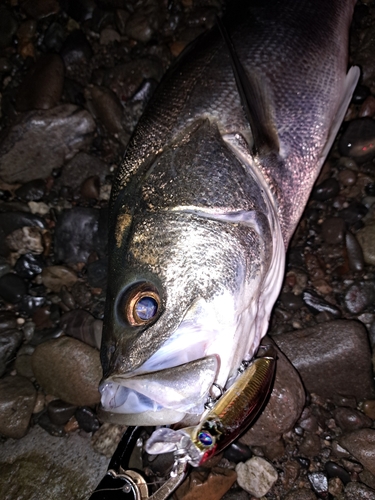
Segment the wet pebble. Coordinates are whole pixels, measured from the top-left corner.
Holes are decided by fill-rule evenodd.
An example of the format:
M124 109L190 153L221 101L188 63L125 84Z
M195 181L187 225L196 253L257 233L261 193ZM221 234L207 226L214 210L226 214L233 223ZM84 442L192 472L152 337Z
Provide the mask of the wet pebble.
M345 500L375 500L375 490L363 484L356 482L350 482L345 488Z
M372 96L368 96L365 100L361 106L358 114L359 118L368 117L373 118L375 114L375 98Z
M37 416L36 421L36 423L52 436L59 437L64 437L65 435L64 427L63 425L59 425L51 421L51 420L47 411L43 411L41 415Z
M42 230L40 228L36 227L25 226L25 227L17 229L11 233L6 237L6 243L10 250L15 252L20 255L30 252L33 254L42 254L44 250L42 234Z
M362 104L365 100L365 99L371 95L371 91L370 90L367 86L358 84L360 85L357 85L354 91L352 98L352 102L355 104Z
M63 212L57 220L55 231L55 252L56 260L68 263L86 262L90 254L98 249L96 245L98 235L99 225L99 210L82 207L78 207Z
M237 476L236 471L219 467L215 467L210 470L208 469L200 471L193 470L174 493L175 500L220 500L222 497L230 488L236 480Z
M48 404L47 409L48 414L51 422L57 425L61 425L61 426L65 425L74 414L77 408L77 406L71 404L66 402L59 399L55 399Z
M150 41L155 32L158 27L158 14L155 8L155 6L150 3L148 6L143 5L142 8L137 9L128 19L126 23L125 32L127 36L136 40L143 43Z
M351 321L335 320L309 328L278 335L274 340L278 346L298 370L307 390L325 397L331 397L335 394L339 394L356 397L358 400L370 397L374 394L374 389L371 369L370 354L370 348L366 330L359 322ZM324 385L320 382L324 380Z
M95 127L95 123L91 116L86 110L82 110L71 104L66 104L44 111L31 111L24 114L20 121L11 127L7 135L0 144L0 175L3 180L10 183L25 182L35 179L44 178L51 174L53 170L61 167L65 161L75 155L78 151L91 144ZM64 142L60 138L64 136Z
M94 432L98 430L100 426L99 420L96 416L95 412L90 408L86 406L77 409L75 413L75 417L78 423L80 428L87 432Z
M352 202L349 206L339 211L339 214L345 221L349 226L353 226L357 223L367 214L368 210L362 203L356 202Z
M100 400L100 395L98 389L99 382L102 376L102 371L99 358L99 352L95 349L77 340L67 337L62 337L38 345L33 354L32 363L35 376L38 382L47 394L51 394L67 402L77 406L97 404Z
M343 218L339 217L332 217L325 219L322 225L322 235L326 243L334 245L341 243L344 239L345 231L345 222Z
M254 457L244 463L240 463L236 465L237 478L237 482L244 490L258 498L266 495L276 481L278 477L277 471L275 469L268 461L260 457Z
M26 285L23 279L16 275L17 274L9 273L0 277L0 296L7 302L14 304L20 302L27 289Z
M365 400L362 405L362 410L364 413L366 415L373 420L375 420L375 400L373 399L367 399L369 400Z
M308 478L312 488L319 498L326 499L328 499L328 479L326 474L322 472L314 472L308 474Z
M42 179L36 179L23 184L15 192L16 196L20 198L25 201L37 201L41 199L45 193L46 185L45 181Z
M66 313L61 317L60 324L66 334L79 340L93 347L100 349L102 333L102 321L97 319L85 310L77 309Z
M281 303L287 310L291 310L295 311L300 309L303 305L303 301L301 297L291 292L285 292L280 295L279 299Z
M62 95L64 75L64 65L61 57L57 54L43 54L31 68L23 81L19 87L16 102L16 106L19 111L26 111L38 109L43 110L52 108L58 104Z
M333 178L329 178L324 181L313 188L312 195L313 199L320 201L325 201L334 197L339 193L340 189L339 184L337 180Z
M348 311L353 314L358 314L362 312L371 304L372 304L375 298L375 286L373 283L363 282L354 283L347 291L345 295L345 305Z
M335 462L331 461L328 461L325 465L325 470L330 478L334 478L335 477L339 478L342 482L344 484L346 484L351 481L351 477L349 473L341 466Z
M0 434L4 436L16 439L20 439L27 433L37 394L36 391L30 381L23 377L17 376L10 376L0 379Z
M356 233L356 237L362 249L365 262L366 263L371 265L375 265L375 223L368 223Z
M363 252L361 246L356 238L351 232L347 231L345 235L345 242L348 258L350 269L355 272L360 272L364 270L364 265L365 265Z
M344 435L339 438L340 445L348 451L367 469L373 474L375 474L375 429L364 428L366 429L360 429Z
M82 183L81 188L81 194L83 198L88 199L99 199L100 193L100 180L99 176L92 176L90 177L89 177Z
M41 277L43 285L47 288L55 292L59 292L63 286L69 287L73 286L76 282L78 278L76 273L71 269L66 266L57 265L55 266L50 266L46 267L42 270Z
M99 429L95 433L91 438L91 442L94 450L101 454L106 456L107 458L111 458L115 451L127 427L119 425L108 423L103 423Z
M370 118L358 118L349 122L347 127L341 136L339 142L339 151L341 155L350 157L362 162L370 160L375 156L375 122Z
M224 457L230 461L235 463L244 462L249 459L252 455L250 448L246 445L238 441L236 441L226 448L224 453Z
M307 433L303 439L299 447L299 453L304 456L307 457L311 457L318 456L321 448L320 438L317 434L313 434Z
M339 408L334 411L333 415L337 425L344 431L352 431L363 428L372 427L372 420L361 412L357 410L349 408Z
M14 358L16 353L22 342L23 338L23 332L19 330L12 329L10 330L0 331L0 377L5 373L7 364L10 361Z
M34 278L36 275L40 274L45 266L45 261L41 255L37 255L30 253L26 253L20 257L15 264L14 269L21 278L30 279Z
M338 174L338 178L341 184L346 187L351 186L355 184L357 180L357 173L354 171L350 169L345 169Z

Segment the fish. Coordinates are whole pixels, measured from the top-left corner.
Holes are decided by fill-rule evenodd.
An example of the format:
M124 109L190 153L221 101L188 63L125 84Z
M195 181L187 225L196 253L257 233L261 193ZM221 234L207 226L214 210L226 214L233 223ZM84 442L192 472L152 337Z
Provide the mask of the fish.
M107 420L129 425L147 425L198 424L208 402L236 384L241 364L252 360L268 327L270 315L283 281L286 249L306 204L312 188L342 122L359 77L359 67L348 68L348 36L355 0L238 0L229 2L223 19L189 46L165 76L143 114L129 143L112 188L110 208L109 273L101 352L103 379L100 385L102 413Z

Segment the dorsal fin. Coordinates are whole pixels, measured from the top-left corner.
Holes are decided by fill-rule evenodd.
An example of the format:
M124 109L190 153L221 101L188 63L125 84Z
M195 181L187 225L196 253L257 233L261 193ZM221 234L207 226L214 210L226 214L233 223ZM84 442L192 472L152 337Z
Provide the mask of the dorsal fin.
M271 153L279 153L279 140L272 115L268 97L264 86L258 77L254 74L248 76L239 58L227 31L221 19L217 16L217 23L221 34L229 53L232 67L241 101L243 107L251 128L254 143L253 148L253 154L262 157L267 156Z

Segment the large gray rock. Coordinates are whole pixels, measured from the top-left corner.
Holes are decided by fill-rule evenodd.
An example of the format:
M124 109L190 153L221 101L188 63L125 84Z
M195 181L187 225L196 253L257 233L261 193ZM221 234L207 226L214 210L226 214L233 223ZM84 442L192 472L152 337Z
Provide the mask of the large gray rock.
M98 387L102 374L98 350L72 338L63 336L63 337L45 342L37 346L32 356L32 366L33 372L38 382L46 393L53 395L67 402L77 406L94 405L100 401L100 395Z
M305 403L305 392L300 377L295 369L284 355L274 346L277 356L276 372L274 384L269 401L261 414L255 423L241 438L241 442L251 446L263 446L276 441L280 438L282 434L290 430L298 419L301 413ZM272 340L266 336L261 343L264 345L273 345Z
M108 460L94 451L91 446L89 436L76 433L69 435L65 438L51 436L38 426L32 428L26 437L19 441L11 439L1 444L0 465L0 498L6 500L39 500L43 499L54 500L82 500L87 499L106 471Z
M22 438L28 431L30 420L34 407L37 394L35 389L29 380L20 376L9 376L0 379L0 435L17 439Z
M25 182L40 178L44 178L51 174L52 170L61 167L65 161L73 157L77 152L91 144L96 126L94 120L88 112L70 104L65 104L46 111L33 111L26 113L21 117L19 122L13 125L0 145L0 178L7 183Z
M374 390L370 348L366 330L362 324L355 321L337 320L320 324L316 326L275 336L274 339L280 349L289 359L298 371L307 390L315 393L325 398L329 398L337 394L348 396L353 396L359 400L374 397Z

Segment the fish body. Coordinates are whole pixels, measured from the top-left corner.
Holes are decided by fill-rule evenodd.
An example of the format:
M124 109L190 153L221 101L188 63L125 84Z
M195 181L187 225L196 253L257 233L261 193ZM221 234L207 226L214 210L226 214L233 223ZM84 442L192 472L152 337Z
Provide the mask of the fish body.
M230 387L236 379L241 362L252 358L267 330L269 316L280 289L284 272L285 250L306 204L309 194L340 125L359 76L358 68L347 69L348 33L355 0L255 0L232 2L223 23L225 34L216 26L192 45L165 77L143 115L130 142L113 187L110 211L109 278L101 355L104 377L101 387L103 408L117 421L128 424L153 425L174 423L189 418L198 420L215 386Z

